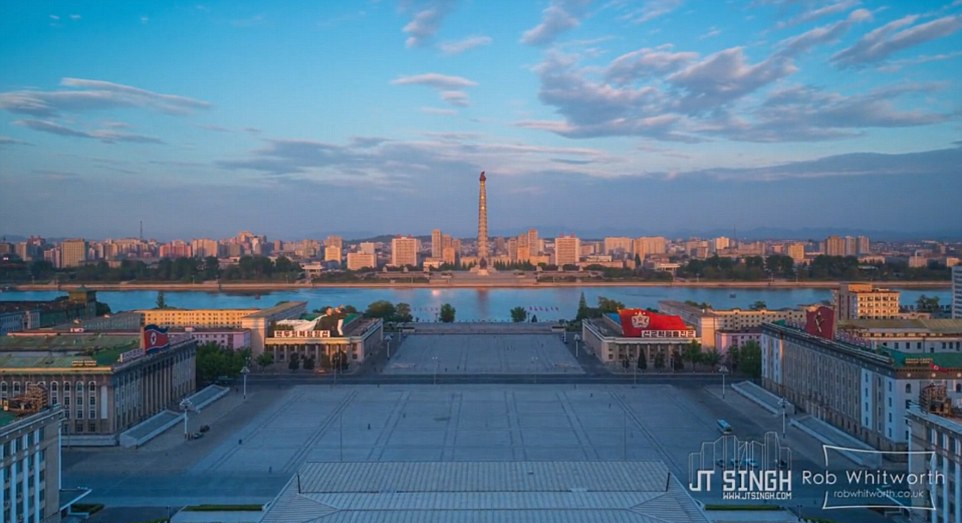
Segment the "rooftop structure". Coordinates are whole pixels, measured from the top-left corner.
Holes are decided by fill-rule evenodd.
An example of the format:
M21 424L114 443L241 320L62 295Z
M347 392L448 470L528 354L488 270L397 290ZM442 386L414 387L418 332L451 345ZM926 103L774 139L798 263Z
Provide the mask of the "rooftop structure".
M710 521L661 461L645 462L448 462L306 463L283 489L264 515L263 523L315 520L323 517L324 521L357 523L381 521L442 522L512 521L589 523L593 521L654 523L661 521L680 523Z

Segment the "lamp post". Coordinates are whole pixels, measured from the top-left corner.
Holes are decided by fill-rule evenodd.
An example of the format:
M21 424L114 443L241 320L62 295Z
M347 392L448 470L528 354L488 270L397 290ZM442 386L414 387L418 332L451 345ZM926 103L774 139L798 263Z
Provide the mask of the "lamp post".
M432 359L434 361L435 365L433 381L433 385L437 385L437 377L439 366L439 359L437 356L433 356Z
M188 421L189 411L193 409L193 406L189 399L185 398L178 405L184 410L184 436L187 440L189 437Z
M726 374L728 373L728 368L723 365L718 368L718 372L721 373L722 377L722 399L725 399L726 392L725 379Z
M241 373L243 377L243 399L247 399L247 377L250 372L249 365L249 360L247 364L241 369Z
M576 333L574 337L576 348L576 358L580 358L580 346L581 336L577 334Z
M784 398L781 398L780 402L780 406L782 411L782 438L785 439L786 437L786 402Z
M539 358L535 356L532 356L531 359L533 370L533 374L534 384L537 384L537 370L538 372L537 366Z
M387 348L387 359L390 359L391 355L391 344L392 338L391 334L386 336Z

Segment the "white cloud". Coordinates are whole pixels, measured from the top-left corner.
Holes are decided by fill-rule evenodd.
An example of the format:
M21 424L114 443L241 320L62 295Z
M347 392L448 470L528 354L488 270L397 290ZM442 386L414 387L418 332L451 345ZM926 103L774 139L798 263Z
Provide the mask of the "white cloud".
M521 39L522 43L529 45L545 45L551 43L562 33L580 25L580 19L584 14L584 10L591 0L553 0L552 4L542 11L542 20L538 25L524 32Z
M927 41L947 36L956 32L962 28L962 15L947 16L925 23L913 26L918 19L920 15L909 15L889 23L868 33L853 45L833 55L831 61L838 67L855 67L880 61L899 51Z
M63 78L60 84L66 87L77 88L48 91L25 90L4 92L0 93L0 108L15 113L37 116L55 116L63 112L111 109L123 107L135 107L152 109L169 114L187 114L196 110L210 108L208 102L181 96L154 92L126 85L106 81L71 78Z
M442 100L456 106L465 107L469 105L469 97L464 91L442 91L440 93Z
M439 31L442 20L453 10L454 2L449 0L432 0L427 7L417 12L409 23L404 26L402 30L409 35L406 41L406 46L410 48L424 45Z
M817 27L798 35L784 39L778 45L786 55L796 55L806 51L819 44L834 41L841 37L856 23L871 20L872 16L867 9L856 9L846 19L828 25Z
M683 0L647 0L641 8L634 10L622 18L637 24L641 24L670 13L676 10L683 4Z
M605 73L607 79L617 84L627 84L639 78L654 76L674 71L698 58L698 54L693 52L671 52L671 46L662 46L654 49L645 48L630 52L617 57L608 67Z
M478 47L486 46L492 44L492 38L485 36L472 36L461 40L441 43L439 47L442 52L446 55L456 55Z
M808 9L807 5L803 3L801 13L788 20L780 22L775 26L778 28L785 28L810 22L826 16L842 12L859 4L859 0L843 0L815 9Z
M436 73L428 73L424 74L398 77L390 82L394 85L421 85L431 87L437 90L442 100L456 106L463 107L468 105L469 96L462 90L468 87L472 87L477 85L477 83L463 77L444 75Z
M132 133L123 132L107 129L96 130L88 132L67 127L58 123L46 120L29 120L17 120L13 122L16 125L32 129L37 131L60 136L92 139L96 139L106 143L126 142L162 144L164 142L158 138Z
M476 82L462 77L456 76L445 75L437 73L427 73L423 74L399 77L391 81L391 84L398 85L425 85L439 89L457 89L476 86Z
M744 96L767 84L794 73L797 69L789 60L775 56L756 64L748 64L742 47L734 47L712 54L702 60L668 76L667 81L683 89L688 94L680 101L685 111L694 112L712 109L726 104Z

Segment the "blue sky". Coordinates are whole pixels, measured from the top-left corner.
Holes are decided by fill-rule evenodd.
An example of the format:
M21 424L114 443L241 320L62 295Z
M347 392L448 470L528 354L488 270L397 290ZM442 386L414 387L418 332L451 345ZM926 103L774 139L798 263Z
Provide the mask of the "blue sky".
M424 0L337 2L97 2L8 1L0 9L0 233L98 237L135 235L139 219L149 234L161 238L224 237L246 228L280 239L327 232L427 233L434 227L469 236L475 228L478 173L487 170L491 230L505 235L532 226L558 230L663 232L682 230L825 227L962 234L958 218L962 191L962 0L902 2L808 1L562 0L539 2Z

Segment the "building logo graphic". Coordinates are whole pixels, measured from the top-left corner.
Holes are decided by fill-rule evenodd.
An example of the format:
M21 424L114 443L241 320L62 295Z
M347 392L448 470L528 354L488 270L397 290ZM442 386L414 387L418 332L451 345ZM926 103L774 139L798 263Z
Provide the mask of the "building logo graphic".
M784 501L792 498L792 462L791 449L781 445L777 432L769 432L764 435L764 441L740 440L736 435L726 434L712 441L703 442L700 450L689 455L689 489L693 492L720 492L723 500L750 501Z
M641 313L639 313L632 316L631 319L632 326L638 329L645 329L649 327L650 321L650 317Z

